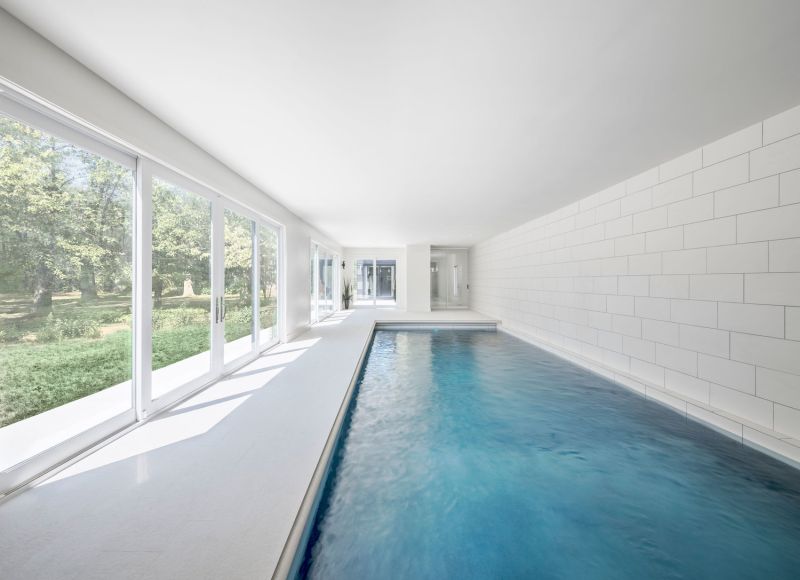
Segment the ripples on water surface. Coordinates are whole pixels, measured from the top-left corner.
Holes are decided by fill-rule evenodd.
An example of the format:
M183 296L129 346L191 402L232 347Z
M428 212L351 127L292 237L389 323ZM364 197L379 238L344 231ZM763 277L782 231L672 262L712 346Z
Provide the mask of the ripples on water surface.
M800 472L506 334L481 331L377 331L318 516L301 571L303 577L329 579L451 578L626 579L670 578L765 579L800 579Z

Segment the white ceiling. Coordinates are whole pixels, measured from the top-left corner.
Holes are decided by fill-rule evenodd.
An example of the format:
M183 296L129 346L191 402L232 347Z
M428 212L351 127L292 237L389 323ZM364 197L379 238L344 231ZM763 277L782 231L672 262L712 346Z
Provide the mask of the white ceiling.
M347 246L385 246L411 243L470 244L561 206L800 102L800 3L795 0L702 1L410 0L213 1L0 0L6 9L302 217Z

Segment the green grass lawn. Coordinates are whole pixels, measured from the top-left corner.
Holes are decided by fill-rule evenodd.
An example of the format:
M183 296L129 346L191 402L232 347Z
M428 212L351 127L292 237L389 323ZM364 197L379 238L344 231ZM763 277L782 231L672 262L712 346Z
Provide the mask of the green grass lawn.
M51 314L47 316L33 316L10 305L14 303L6 296L0 296L0 427L38 414L130 379L132 363L130 297L105 297L87 306L72 298L56 300ZM165 299L153 315L153 370L158 369L210 349L209 297L188 299ZM225 332L228 341L250 334L252 315L250 309L229 302ZM262 310L261 322L274 318L274 303Z

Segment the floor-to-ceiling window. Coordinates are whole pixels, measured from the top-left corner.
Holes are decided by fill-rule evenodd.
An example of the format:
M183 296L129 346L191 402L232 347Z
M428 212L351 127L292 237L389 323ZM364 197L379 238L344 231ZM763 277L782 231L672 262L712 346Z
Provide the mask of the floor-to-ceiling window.
M395 306L397 302L397 262L393 259L357 259L354 264L355 306Z
M0 492L31 475L24 462L92 428L107 432L132 419L132 266L135 178L135 158L111 150L101 144L87 143L84 137L6 99L0 100ZM19 463L21 472L13 473Z
M311 247L311 273L310 320L313 323L324 319L336 310L337 304L339 279L337 272L338 255L320 244L312 242Z
M310 293L309 297L310 303L310 311L309 320L312 324L318 321L318 299L317 301L318 291L317 286L318 268L317 261L318 245L312 242L310 249L310 276L309 287Z
M279 267L279 230L273 226L259 225L258 232L259 244L258 248L259 260L259 320L260 328L259 341L262 346L279 341L279 335L278 302L280 290L278 285Z
M224 361L228 363L252 352L254 339L254 257L256 226L253 220L226 207L224 214L224 292L222 318L224 325L225 352Z
M375 276L374 259L366 260L360 259L355 261L354 277L355 281L355 306L372 305L374 302L374 294Z
M281 267L283 228L177 172L131 152L114 142L8 91L0 95L0 495L107 436L163 408L253 357L279 339L281 324ZM334 295L329 278L333 256L325 256L323 303L328 304Z
M211 253L212 200L156 177L152 181L152 394L153 398L158 398L172 389L194 379L208 374L211 370Z

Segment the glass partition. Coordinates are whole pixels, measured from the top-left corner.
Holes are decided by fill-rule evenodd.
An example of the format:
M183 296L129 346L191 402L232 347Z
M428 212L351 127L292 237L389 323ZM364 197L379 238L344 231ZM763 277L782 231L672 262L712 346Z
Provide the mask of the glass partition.
M469 304L468 261L468 249L442 249L431 248L431 309L467 308Z

